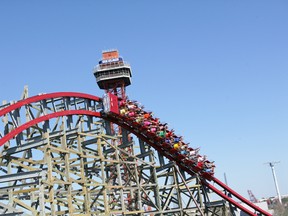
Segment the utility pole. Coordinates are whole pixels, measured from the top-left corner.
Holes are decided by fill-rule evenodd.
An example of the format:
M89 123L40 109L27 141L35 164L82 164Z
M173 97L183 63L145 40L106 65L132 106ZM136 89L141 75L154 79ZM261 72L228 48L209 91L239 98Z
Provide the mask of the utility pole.
M280 192L278 185L277 179L274 166L276 163L280 163L280 161L276 162L269 162L265 164L269 164L269 165L271 168L273 176L274 181L277 194L279 201L280 204L282 204L282 202Z
M226 185L228 186L227 178L226 177L226 173L224 173L224 180Z

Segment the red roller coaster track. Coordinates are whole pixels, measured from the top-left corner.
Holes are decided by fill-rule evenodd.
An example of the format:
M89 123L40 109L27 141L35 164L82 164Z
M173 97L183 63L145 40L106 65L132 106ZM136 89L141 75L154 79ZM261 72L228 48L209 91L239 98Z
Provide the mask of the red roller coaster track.
M201 171L194 166L186 162L178 153L167 151L167 145L158 137L150 133L138 124L122 116L113 114L108 114L87 110L65 110L52 113L38 117L23 124L3 136L0 140L0 146L12 139L26 129L34 125L47 120L61 116L84 115L98 117L112 122L128 130L157 150L161 154L171 160L176 162L181 169L192 175L199 174L203 185L207 186L210 189L236 207L250 215L256 216L260 214L263 215L270 216L271 214L258 207L223 183L212 175ZM101 102L101 98L89 94L70 92L59 92L55 93L46 94L35 96L19 101L0 110L0 116L3 116L26 105L43 100L70 97L75 97L92 101ZM255 211L252 211L242 205L229 196L224 192L218 189L208 182L213 182L219 186L224 190L250 207Z

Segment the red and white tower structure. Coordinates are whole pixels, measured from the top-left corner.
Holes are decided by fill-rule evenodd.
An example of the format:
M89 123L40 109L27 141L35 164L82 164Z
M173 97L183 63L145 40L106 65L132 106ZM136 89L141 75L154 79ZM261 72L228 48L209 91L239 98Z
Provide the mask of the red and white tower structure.
M97 83L100 89L104 89L106 93L111 93L115 95L120 99L126 99L125 88L131 84L131 79L132 75L131 68L129 64L123 61L123 58L119 56L119 54L117 50L113 50L109 51L104 51L102 54L102 58L99 62L99 63L94 70L94 75L96 78Z

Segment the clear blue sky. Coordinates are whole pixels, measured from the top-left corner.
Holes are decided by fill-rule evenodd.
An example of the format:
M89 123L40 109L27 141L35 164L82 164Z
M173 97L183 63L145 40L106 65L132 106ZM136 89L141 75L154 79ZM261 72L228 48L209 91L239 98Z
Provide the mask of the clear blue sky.
M91 71L100 58L102 50L117 48L126 61L131 63L133 71L133 83L127 90L129 97L139 101L160 118L195 147L201 147L201 153L207 155L210 160L215 160L217 177L224 181L223 176L226 172L229 185L238 192L246 197L249 188L257 198L276 195L271 169L263 163L271 161L280 161L276 168L281 194L288 194L288 60L288 1L255 0L227 1L222 0L142 1L97 1L93 0L79 1L71 0L53 1L21 1L1 0L0 5L0 68L1 79L0 92L0 100L18 100L25 85L29 85L30 96L43 92L76 91L102 96Z

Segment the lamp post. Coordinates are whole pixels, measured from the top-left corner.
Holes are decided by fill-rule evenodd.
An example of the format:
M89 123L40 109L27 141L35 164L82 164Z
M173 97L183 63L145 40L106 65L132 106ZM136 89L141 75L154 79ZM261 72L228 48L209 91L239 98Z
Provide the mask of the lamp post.
M278 184L275 170L274 166L276 163L280 163L278 162L268 162L268 163L271 168L273 176L274 181L277 194L279 201L280 204L282 204L282 202L279 188Z

